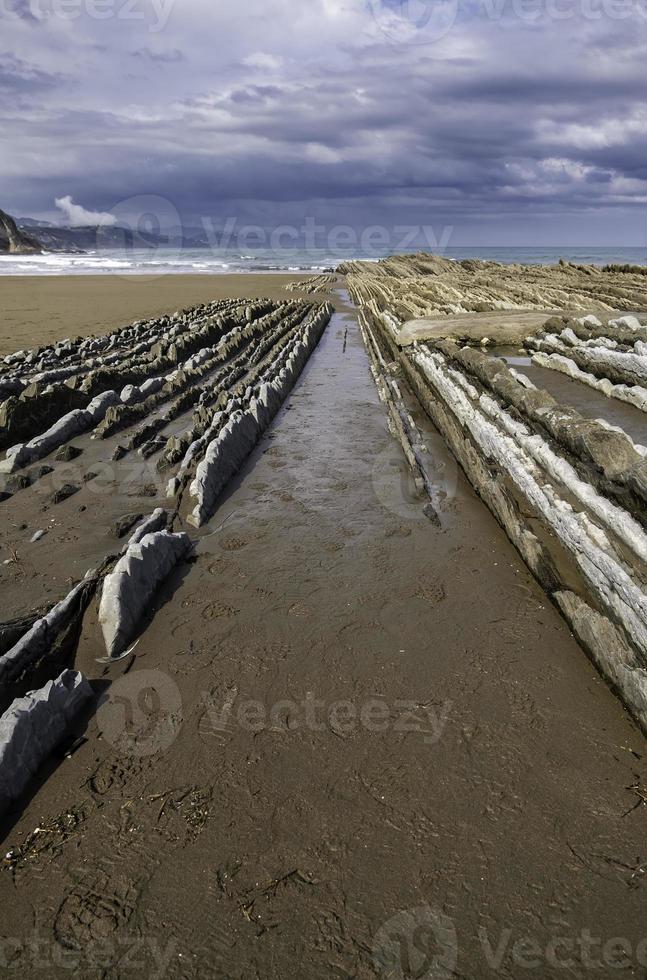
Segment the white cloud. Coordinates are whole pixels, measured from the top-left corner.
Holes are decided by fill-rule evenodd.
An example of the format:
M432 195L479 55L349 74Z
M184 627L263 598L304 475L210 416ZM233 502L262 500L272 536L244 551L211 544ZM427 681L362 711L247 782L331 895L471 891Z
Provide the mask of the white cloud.
M320 143L311 142L305 146L305 152L308 159L314 163L325 164L335 164L341 162L343 158L339 152L331 148Z
M229 213L230 207L275 224L294 201L294 213L342 214L346 223L390 220L407 223L420 211L447 214L447 223L491 222L494 234L519 216L554 207L559 225L567 205L585 216L634 197L641 204L646 189L635 181L643 174L647 136L642 42L631 22L544 19L531 25L504 4L506 15L490 19L480 5L458 1L458 16L449 30L455 0L402 3L391 0L249 0L244 4L183 0L156 38L154 9L146 3L146 18L129 21L126 46L121 18L70 20L58 15L36 29L17 18L4 19L0 72L0 127L5 138L0 161L0 184L13 212L79 224L115 220L77 206L153 194L164 197L188 217ZM636 208L635 224L644 223Z
M563 158L558 158L550 157L539 162L540 167L549 174L561 175L576 180L584 180L593 172L594 168L579 161Z
M95 226L102 225L111 226L116 223L116 218L112 214L105 212L91 211L74 202L70 194L54 200L56 207L60 209L66 217L68 224L74 227L83 226Z
M581 150L599 149L629 144L638 137L643 137L647 131L647 114L642 107L637 107L623 117L600 119L593 124L569 123L564 124L551 120L539 120L538 131L540 137L555 144L575 147Z
M263 70L268 70L272 71L277 70L283 65L283 60L281 57L262 52L256 52L242 59L242 63L248 67Z

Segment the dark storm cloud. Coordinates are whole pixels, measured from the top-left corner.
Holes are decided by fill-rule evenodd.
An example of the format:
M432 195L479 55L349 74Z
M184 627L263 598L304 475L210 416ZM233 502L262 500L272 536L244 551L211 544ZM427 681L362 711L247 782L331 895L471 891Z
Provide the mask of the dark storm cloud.
M0 51L0 92L25 92L54 85L62 80L64 76L58 73L54 74L40 70L37 66L17 57L10 53Z
M532 105L578 104L589 101L608 101L616 99L635 98L639 79L637 70L630 75L617 70L605 76L593 70L561 73L522 73L501 72L488 77L467 77L457 80L447 79L440 87L445 97L456 99L477 99L481 102L498 102L510 105L516 103Z
M164 64L171 64L186 60L184 55L178 48L158 52L154 51L147 47L144 47L132 52L132 56L138 58Z
M260 105L266 105L269 100L275 100L280 98L284 91L279 86L259 86L253 85L242 89L237 89L228 95L227 100L234 105L239 105L244 104L251 105L255 104Z
M12 87L20 101L0 100L0 121L8 151L0 161L4 207L51 216L54 198L70 194L87 208L105 210L126 199L152 193L168 199L189 222L235 211L266 225L307 213L359 224L430 214L465 227L488 221L496 234L534 216L552 215L554 229L584 227L593 211L638 229L647 195L647 113L643 104L643 63L637 56L642 20L632 49L627 22L543 21L532 28L516 17L461 16L430 43L422 43L418 28L402 34L402 23L378 22L361 0L317 0L302 6L283 0L250 0L242 11L232 4L214 6L205 0L183 0L171 9L164 30L148 29L163 19L150 7L143 22L85 18L73 25L50 23L36 33L15 20L10 56L0 57L0 91ZM141 77L128 69L139 61Z

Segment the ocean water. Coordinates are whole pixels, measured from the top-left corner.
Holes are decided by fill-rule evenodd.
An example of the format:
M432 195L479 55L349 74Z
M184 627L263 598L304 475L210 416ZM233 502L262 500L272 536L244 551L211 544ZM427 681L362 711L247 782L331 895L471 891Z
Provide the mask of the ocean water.
M390 252L333 251L322 249L258 249L245 253L229 248L170 248L166 246L152 249L99 250L82 254L47 253L36 255L0 255L0 275L80 275L99 274L128 275L213 274L292 271L317 273L334 268L341 262L356 259L378 261ZM551 264L558 262L560 258L582 264L604 265L608 263L647 265L647 247L572 248L564 247L491 247L475 246L439 250L444 256L455 259L480 258L504 263ZM417 246L408 250L414 252L420 250Z

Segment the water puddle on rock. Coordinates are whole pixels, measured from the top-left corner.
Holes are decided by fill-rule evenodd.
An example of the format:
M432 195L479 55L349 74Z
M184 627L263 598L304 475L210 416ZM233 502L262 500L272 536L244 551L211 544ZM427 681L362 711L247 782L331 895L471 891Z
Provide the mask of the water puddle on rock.
M578 411L584 417L594 419L602 419L614 426L622 428L633 441L643 445L647 444L647 414L620 400L608 397L585 384L560 373L546 368L540 367L532 363L531 357L510 353L508 348L495 348L491 352L494 356L501 357L510 366L518 369L538 387L547 391L561 404L567 405Z

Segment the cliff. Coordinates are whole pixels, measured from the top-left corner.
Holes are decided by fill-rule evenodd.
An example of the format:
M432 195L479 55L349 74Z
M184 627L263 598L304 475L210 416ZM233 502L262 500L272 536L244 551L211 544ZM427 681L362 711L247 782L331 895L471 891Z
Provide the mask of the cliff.
M36 239L18 228L14 219L4 211L0 210L0 252L19 253L30 253L42 251L42 246Z

